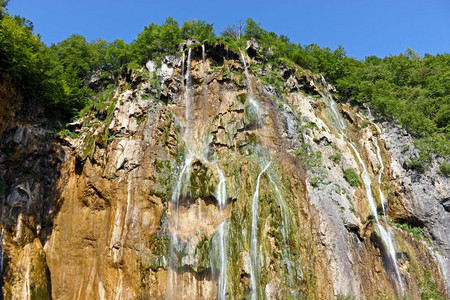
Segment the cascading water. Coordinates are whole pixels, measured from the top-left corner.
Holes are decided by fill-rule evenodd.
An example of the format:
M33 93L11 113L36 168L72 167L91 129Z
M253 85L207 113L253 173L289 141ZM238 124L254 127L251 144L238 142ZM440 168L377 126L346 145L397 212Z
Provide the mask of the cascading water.
M376 148L377 156L378 160L380 164L380 167L378 175L378 190L382 206L383 211L383 215L385 215L385 209L387 202L385 197L381 189L382 180L382 176L384 171L384 166L383 161L381 155L381 151L376 138L372 136L372 140Z
M186 81L185 90L185 120L183 137L186 147L187 152L175 185L172 192L171 199L170 230L170 245L169 268L168 298L175 298L177 287L177 274L178 262L176 259L179 246L179 240L177 235L179 219L179 201L183 188L183 184L189 180L190 167L194 158L191 152L192 139L191 120L192 90L192 84L190 75L191 61L191 49L189 48L188 53L187 68L185 76Z
M390 233L379 221L377 209L371 188L371 180L364 161L357 147L347 136L344 131L346 127L345 122L338 110L337 105L327 87L327 84L323 76L321 76L322 81L326 95L326 103L332 114L332 118L334 119L335 126L337 127L339 136L345 139L354 152L356 156L362 171L361 177L363 181L365 189L366 197L369 202L370 208L376 223L376 225L383 243L387 249L390 262L394 269L395 277L393 281L396 286L397 291L402 295L404 294L404 288L396 257L396 253L393 241ZM381 183L381 175L379 175L379 186ZM378 157L382 165L381 157L381 153ZM385 197L382 194L380 188L380 197ZM378 148L378 144L376 144L377 150ZM383 199L379 200L383 203Z
M227 268L226 249L225 232L226 220L220 224L218 229L219 241L220 270L219 278L218 293L218 299L225 299L226 294L227 276ZM220 209L223 210L226 205L226 182L225 177L221 169L217 166L216 166L219 177L219 183L217 187L216 196L218 203Z
M283 241L284 246L282 250L283 251L284 263L286 264L288 273L289 285L291 288L295 288L294 286L294 282L293 278L294 274L294 262L292 261L289 249L289 230L291 222L291 218L288 206L286 201L279 190L277 185L269 172L268 177L275 190L278 201L279 206L281 210L282 224L281 230Z
M246 79L249 92L247 99L250 105L251 110L256 114L258 122L261 123L262 119L261 109L259 103L255 100L253 95L253 91L249 74L245 58L242 52L241 53L242 62L244 66L244 72Z
M187 68L185 78L185 128L183 137L185 142L188 149L190 148L191 143L189 142L192 137L191 123L191 119L192 93L192 80L190 75L191 63L191 49L190 47L188 51Z
M193 116L192 115L194 103L192 80L191 75L191 48L189 48L187 57L185 79L185 120L183 136L186 155L171 196L171 204L172 208L170 225L172 231L170 236L171 240L169 270L169 274L168 299L176 298L180 295L173 294L177 291L177 275L176 270L179 262L175 260L180 249L179 240L177 236L179 219L179 200L190 179L190 170L192 163L196 160L202 161L208 165L215 167L219 178L219 182L216 191L216 197L219 209L223 212L226 206L227 195L226 194L226 180L223 172L220 168L217 162L213 163L209 161L204 153L204 147L202 139L198 136L204 134L198 128L194 128ZM218 248L218 261L220 265L220 272L218 280L218 299L225 299L226 295L227 281L227 237L226 233L227 229L227 224L225 220L217 228L217 238L212 240L214 244L212 248ZM202 49L203 95L203 107L207 106L206 73L206 65L205 48L203 44ZM198 217L201 219L201 209L199 205ZM206 112L203 110L203 118L206 118ZM217 255L213 251L212 256Z
M256 188L252 200L252 204L251 213L252 217L251 224L251 234L250 251L251 261L250 276L252 292L251 297L253 299L257 299L258 279L257 277L260 271L259 267L258 240L257 234L258 224L258 219L259 211L258 213L259 203L259 189L261 177L263 173L267 170L271 163L270 161L261 171L258 175L256 183Z
M207 116L206 109L208 100L207 95L206 76L206 61L205 46L206 45L202 44L202 69L203 81L202 85L203 101L203 121L205 124Z
M179 201L183 187L183 183L189 180L189 170L193 159L191 155L187 155L183 164L176 183L171 196L171 204L172 210L170 218L170 228L171 226L170 243L169 270L169 279L168 292L169 298L173 298L175 296L172 292L176 291L177 283L177 273L176 271L178 263L175 259L177 255L179 244L178 236L177 236L179 217Z

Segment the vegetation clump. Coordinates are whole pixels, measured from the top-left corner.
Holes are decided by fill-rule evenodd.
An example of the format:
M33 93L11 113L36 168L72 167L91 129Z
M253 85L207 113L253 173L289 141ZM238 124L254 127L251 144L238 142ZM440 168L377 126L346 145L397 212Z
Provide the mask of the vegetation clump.
M359 187L360 185L360 181L359 176L355 170L351 168L349 168L344 171L344 178L349 182L350 186L355 187Z
M337 153L338 154L333 154L329 156L329 158L332 162L333 161L334 164L336 164L340 163L341 159L341 154Z
M395 225L397 227L411 234L414 238L424 240L426 240L426 238L423 233L423 229L420 227L412 226L404 223L400 223L396 222Z
M445 161L440 164L439 173L444 176L450 176L450 163Z

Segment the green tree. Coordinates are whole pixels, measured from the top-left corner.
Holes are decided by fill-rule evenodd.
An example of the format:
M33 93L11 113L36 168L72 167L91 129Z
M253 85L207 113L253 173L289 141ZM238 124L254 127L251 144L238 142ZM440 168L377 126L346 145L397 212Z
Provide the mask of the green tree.
M185 21L181 29L181 39L196 39L202 42L209 40L214 40L215 36L213 25L197 19L192 19L194 20Z

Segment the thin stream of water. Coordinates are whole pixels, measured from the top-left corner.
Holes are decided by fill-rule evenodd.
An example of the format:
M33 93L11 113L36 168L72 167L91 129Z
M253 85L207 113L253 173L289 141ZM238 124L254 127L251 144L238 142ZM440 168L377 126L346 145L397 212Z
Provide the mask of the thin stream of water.
M258 257L259 259L258 250L257 252L258 236L257 236L259 209L259 189L261 177L271 164L270 161L261 171L258 175L256 183L255 191L252 200L252 204L251 213L252 217L251 224L251 238L250 249L251 263L250 274L251 286L252 290L251 297L253 299L257 299L258 281L258 276L260 271Z
M345 121L340 114L336 103L332 97L327 87L327 84L322 75L322 81L326 95L327 104L331 112L340 137L345 139L355 154L362 170L361 177L363 181L365 189L366 197L369 202L369 206L376 222L376 226L379 232L384 245L387 249L388 255L393 266L395 275L394 282L399 293L402 295L404 294L404 288L396 257L396 253L391 234L379 221L377 209L371 188L371 180L364 161L362 158L357 146L347 137L344 131L346 127ZM379 174L379 187L381 182L381 177ZM384 200L380 199L381 203ZM379 158L381 161L381 154ZM382 197L380 192L380 197ZM376 144L377 148L378 144Z

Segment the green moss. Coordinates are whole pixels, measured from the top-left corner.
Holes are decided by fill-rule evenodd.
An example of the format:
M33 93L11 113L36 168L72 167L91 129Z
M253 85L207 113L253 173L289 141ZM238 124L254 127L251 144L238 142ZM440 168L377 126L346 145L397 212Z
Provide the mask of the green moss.
M48 284L48 280L46 267L45 256L43 253L39 252L35 258L32 261L29 278L30 294L30 299L35 300L50 299Z
M337 153L339 154L334 154L329 156L329 158L332 162L333 161L334 164L336 164L340 163L341 159L341 154Z
M338 294L336 297L337 300L354 300L355 298L354 296L350 295L344 295Z
M171 159L162 160L164 159L155 159L153 163L156 172L155 177L155 184L151 187L150 193L162 199L162 201L169 201L171 196L171 191L173 184L173 172L174 164Z
M317 168L321 165L321 161L322 153L319 151L315 151L307 144L302 144L301 148L294 151L294 154L298 156L302 165L306 170L310 169Z
M237 99L240 103L244 104L245 103L247 98L247 94L246 93L242 93L242 94L237 95Z
M360 185L360 181L359 176L355 170L356 169L349 168L344 171L344 177L349 183L352 187L359 187Z
M439 173L444 176L447 176L447 178L450 174L450 162L447 162L445 161L441 163L439 169Z
M144 115L140 115L142 116L137 117L136 121L138 126L145 120L145 116Z
M95 137L91 135L87 135L84 141L84 145L85 147L83 152L82 157L83 160L87 158L88 158L92 159L95 151Z
M203 198L215 197L216 188L218 183L217 177L215 176L215 172L206 165L196 161L193 165L190 177L190 195L192 199Z
M102 125L103 129L101 133L94 136L90 133L87 134L84 140L84 144L85 148L81 158L84 160L88 158L92 159L95 152L96 144L105 147L107 146L109 142L113 141L115 138L109 135L109 126L113 118L116 103L118 99L113 99L109 104L105 111L106 105L101 107L103 107L101 113L98 109L96 105L92 105L91 108L95 113L91 115L87 123L83 124L83 126L88 127L100 128Z
M150 237L149 248L154 255L162 256L164 255L168 255L170 247L170 240L169 235L158 232Z
M433 281L431 274L428 269L427 271L426 269L424 276L424 280L420 282L421 295L421 299L428 300L443 300L447 298L438 290L438 288L437 283Z
M367 127L372 123L369 121L364 121L360 124L360 128L362 129Z
M397 223L394 223L395 226L411 234L414 238L423 240L427 240L423 233L423 229L420 227L414 226L408 225L410 224L395 222Z
M70 131L70 130L66 128L64 129L63 129L58 132L56 132L56 135L62 138L68 136L73 139L75 139L79 137L80 133L75 133Z
M204 269L212 267L211 264L211 259L210 255L213 253L211 252L212 246L211 239L210 239L205 235L204 235L196 246L195 253L195 257L197 258L195 267L193 265L193 269L198 272L202 272ZM216 268L217 266L218 268L218 262L217 264Z
M170 136L170 131L172 124L173 120L173 116L171 113L167 113L166 115L167 117L163 127L163 143L166 147L168 144L168 143Z
M312 178L311 177L310 182L313 187L318 187L320 183L321 185L322 181L322 178L319 176L317 176Z

